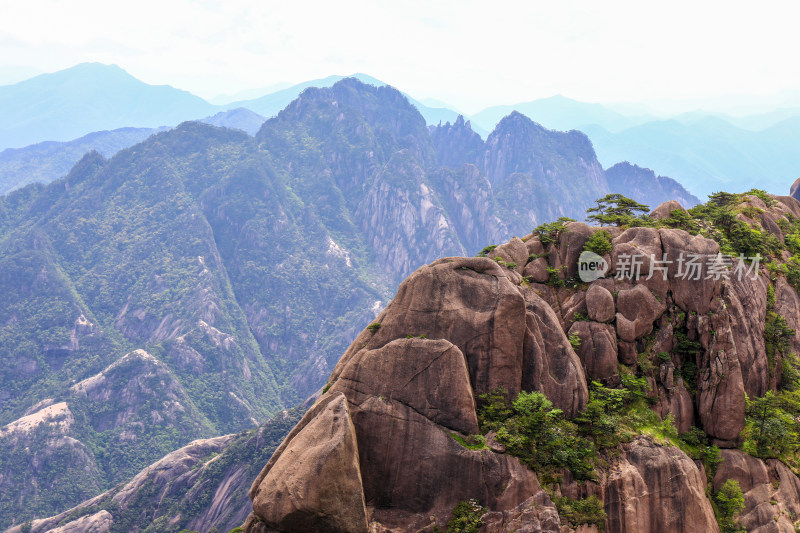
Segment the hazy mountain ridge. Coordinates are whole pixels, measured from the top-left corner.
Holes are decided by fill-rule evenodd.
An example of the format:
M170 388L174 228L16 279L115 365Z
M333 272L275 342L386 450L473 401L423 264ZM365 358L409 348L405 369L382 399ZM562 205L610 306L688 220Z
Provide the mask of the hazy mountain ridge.
M748 110L739 105L740 110L676 111L667 120L651 112L644 106L586 103L558 96L523 103L490 107L471 116L473 129L485 138L503 117L516 110L548 128L566 131L576 129L586 132L592 140L602 165L610 166L621 160L635 161L689 185L694 194L702 196L719 189L746 190L754 179L771 178L761 186L775 193L782 192L783 183L794 180L800 172L800 165L793 149L800 135L797 126L800 110L791 94L782 100L767 99ZM341 80L343 76L331 76L294 85L254 98L214 106L186 92L165 86L157 87L142 83L115 66L82 64L64 71L38 76L15 85L0 87L0 147L21 146L40 141L66 140L97 131L125 127L173 126L180 122L242 107L266 117L274 116L309 86L329 86ZM437 102L432 107L408 97L430 125L456 121L459 113ZM32 181L28 177L16 174L3 189ZM370 84L385 85L381 81L365 74L355 74L356 78ZM252 133L252 120L236 127ZM54 175L37 170L44 179Z

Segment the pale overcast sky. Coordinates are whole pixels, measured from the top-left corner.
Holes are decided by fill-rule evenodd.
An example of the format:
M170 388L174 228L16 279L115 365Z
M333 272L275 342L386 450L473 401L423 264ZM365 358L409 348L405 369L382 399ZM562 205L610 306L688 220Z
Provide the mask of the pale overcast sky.
M725 2L682 1L650 2L640 0L491 2L453 1L245 1L143 0L135 3L109 0L0 0L0 68L22 67L51 72L85 61L115 63L149 84L169 84L207 97L286 82L299 82L334 74L368 73L419 98L436 97L470 113L487 105L518 102L558 94L588 101L636 101L663 98L691 98L733 93L767 94L800 88L798 25L800 6L797 1Z

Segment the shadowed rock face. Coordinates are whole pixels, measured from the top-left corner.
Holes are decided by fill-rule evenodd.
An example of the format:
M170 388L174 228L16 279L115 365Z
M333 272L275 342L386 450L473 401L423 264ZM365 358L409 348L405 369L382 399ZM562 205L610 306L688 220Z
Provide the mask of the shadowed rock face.
M487 508L481 532L538 531L593 531L585 525L575 529L560 520L557 509L537 477L487 435L488 447L474 451L455 439L478 433L475 398L502 387L512 399L521 391L540 391L570 418L583 410L589 399L587 382L597 380L614 387L620 382L619 365L641 365L651 387L652 409L664 419L671 414L680 433L698 425L720 447L735 448L744 425L745 395L758 396L775 387L776 379L767 359L764 340L768 277L711 276L706 258L720 252L716 242L675 229L636 228L610 231L613 238L608 277L586 284L540 283L542 266L563 269L565 279L577 270L577 258L595 228L572 222L554 243L544 245L534 234L494 248L491 258L445 258L418 269L401 285L394 299L370 327L361 333L339 361L317 403L279 449L253 486L254 509L245 531L339 531L328 521L344 512L338 504L315 497L317 490L296 491L297 497L287 499L291 486L333 483L352 500L350 528L384 532L431 531L444 528L456 503L474 498ZM604 503L606 532L718 533L719 529L707 493L706 469L677 448L640 436L607 452L596 481L578 485L567 473L558 491L572 498L596 495ZM788 531L789 520L775 516L800 512L800 481L782 462L758 460L727 448L714 487L731 478L739 480L748 502L742 517L749 531ZM797 324L800 300L789 284L776 281L775 309L794 314L789 324ZM678 257L703 254L703 265L696 279L684 276ZM800 208L800 203L785 197L766 213L776 217ZM332 450L346 450L346 457L333 472L323 467ZM625 263L633 256L640 258L639 279L627 279ZM294 522L299 502L307 502L306 522ZM763 510L770 497L779 503L776 512ZM731 272L742 265L734 258ZM334 408L340 419L331 423Z

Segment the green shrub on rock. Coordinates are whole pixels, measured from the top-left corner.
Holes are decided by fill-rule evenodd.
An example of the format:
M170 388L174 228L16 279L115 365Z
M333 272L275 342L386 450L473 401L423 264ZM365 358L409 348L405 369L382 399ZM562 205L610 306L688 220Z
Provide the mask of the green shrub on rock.
M612 238L609 232L604 230L594 232L584 246L583 250L593 252L601 257L612 252L612 246L611 242Z
M475 499L471 499L466 501L462 501L457 504L453 510L451 518L447 525L447 533L478 533L483 523L480 517L488 510Z

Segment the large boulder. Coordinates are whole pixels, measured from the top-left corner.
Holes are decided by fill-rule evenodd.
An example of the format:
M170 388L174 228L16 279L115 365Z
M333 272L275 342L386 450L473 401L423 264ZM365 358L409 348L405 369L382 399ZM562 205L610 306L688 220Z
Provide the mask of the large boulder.
M373 518L389 528L412 523L419 527L428 522L430 516L437 516L440 524L446 523L453 508L459 501L475 499L492 509L512 509L541 490L535 474L526 468L514 457L495 453L489 450L470 450L459 444L452 434L402 403L384 398L371 397L354 411L354 423L361 446L360 450L361 466L366 500L374 510Z
M622 446L622 454L610 470L605 488L605 510L607 514L607 532L615 533L714 533L719 531L713 510L705 494L706 478L691 459L678 448L658 445L643 437L639 437L630 443Z
M610 291L599 284L593 283L586 292L586 305L589 318L594 321L601 322L609 322L614 319L616 312L614 298Z
M539 283L544 283L549 279L547 254L538 236L533 236L525 242L529 257L533 256L533 260L528 261L523 271L522 275L534 282Z
M659 233L665 260L671 262L665 266L668 270L669 286L675 303L684 311L694 311L700 314L704 314L718 306L717 300L722 292L724 279L704 279L709 274L705 264L708 257L715 256L719 253L719 245L715 241L699 236L693 236L683 230L669 229L659 229ZM695 271L693 265L698 263L702 266ZM693 257L698 259L692 262Z
M686 211L677 200L670 200L665 202L664 202L655 208L649 215L652 218L659 220L663 219L670 218L672 212L676 210Z
M446 258L420 268L401 284L395 297L378 319L379 329L362 333L351 346L337 365L330 379L334 382L349 361L360 350L372 350L383 346L396 339L422 335L431 339L446 339L459 348L466 358L475 395L479 395L504 386L513 397L520 391L522 374L523 346L526 324L525 302L518 288L506 276L508 269L487 258Z
M494 250L490 254L492 258L499 257L505 262L514 264L513 270L522 273L528 261L529 252L525 242L517 237L513 237L509 242L499 246Z
M617 342L614 328L610 325L587 321L578 321L573 324L568 332L569 336L576 335L580 340L580 344L575 350L582 363L585 370L587 379L601 381L605 383L618 382L617 369Z
M342 393L328 395L313 407L279 447L253 485L251 492L254 518L248 522L254 529L259 522L285 533L316 531L336 533L367 533L368 527L356 434L350 416L347 400Z
M468 435L478 433L478 424L472 391L465 359L459 348L446 340L433 340L413 338L395 340L380 348L361 351L349 362L331 388L331 392L342 391L354 406L359 406L369 398L375 396L397 401L412 408L430 420L445 427Z
M578 260L583 248L595 230L583 222L570 222L565 225L564 229L560 232L556 248L551 248L551 252L548 258L549 265L559 271L564 278L575 278L578 273Z
M620 291L617 297L617 304L616 327L618 336L624 341L631 342L651 332L653 328L654 321L666 311L666 304L661 301L644 285L636 285L632 289Z
M718 490L729 478L738 482L745 499L745 509L738 515L738 520L748 532L765 533L795 533L796 529L794 518L800 515L800 479L782 462L775 460L763 461L738 450L722 450L723 461L719 466L713 481L714 490Z
M524 339L524 360L522 378L522 387L526 390L537 390L542 392L552 401L555 406L561 409L569 416L573 416L585 407L588 400L588 390L581 362L565 334L553 309L532 290L526 290L524 294L527 305L526 328Z

